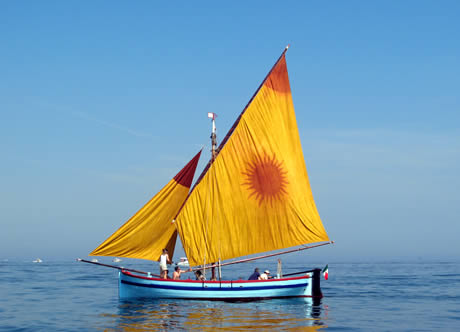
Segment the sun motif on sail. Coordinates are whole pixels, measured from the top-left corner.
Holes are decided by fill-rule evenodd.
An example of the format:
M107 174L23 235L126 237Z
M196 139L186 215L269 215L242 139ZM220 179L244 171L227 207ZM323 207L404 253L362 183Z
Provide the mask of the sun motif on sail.
M264 153L262 157L249 163L245 171L241 173L245 176L245 182L242 184L250 191L249 198L254 197L260 206L264 203L271 205L278 201L282 201L287 194L287 187L288 183L287 178L287 172L284 168L282 162L277 160L275 155L271 156Z

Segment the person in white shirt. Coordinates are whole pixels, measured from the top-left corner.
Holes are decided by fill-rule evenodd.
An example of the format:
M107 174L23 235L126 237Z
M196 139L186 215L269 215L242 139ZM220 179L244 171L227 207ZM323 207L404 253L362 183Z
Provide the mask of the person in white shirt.
M160 278L167 279L168 277L168 271L167 264L171 264L172 262L169 257L167 248L163 249L163 250L159 260L160 264Z
M269 270L265 270L264 273L263 273L259 276L259 280L268 280L269 278L269 274L270 274Z

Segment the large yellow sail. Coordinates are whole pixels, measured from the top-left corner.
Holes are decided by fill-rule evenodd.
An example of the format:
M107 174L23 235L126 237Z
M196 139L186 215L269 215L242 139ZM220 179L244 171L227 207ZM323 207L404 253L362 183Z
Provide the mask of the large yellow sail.
M202 176L176 219L177 228L190 264L194 266L247 255L291 247L298 245L329 240L316 208L309 182L300 141L290 89L284 52L220 146L217 157L205 174Z
M153 260L157 260L160 256L163 248L167 248L170 256L173 257L177 235L176 228L172 222L188 195L193 178L201 152L201 150L167 185L142 208L112 235L94 250L90 255L93 256L114 256Z

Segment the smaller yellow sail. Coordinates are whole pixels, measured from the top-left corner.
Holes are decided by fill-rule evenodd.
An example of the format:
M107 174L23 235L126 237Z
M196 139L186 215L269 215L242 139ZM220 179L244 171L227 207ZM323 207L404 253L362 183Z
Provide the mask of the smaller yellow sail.
M90 256L112 256L132 258L152 260L157 260L160 256L163 248L167 248L170 256L173 256L177 235L176 228L172 221L183 204L189 192L190 188L201 152L200 151L169 183L129 220L123 225L112 235L94 250L90 254Z

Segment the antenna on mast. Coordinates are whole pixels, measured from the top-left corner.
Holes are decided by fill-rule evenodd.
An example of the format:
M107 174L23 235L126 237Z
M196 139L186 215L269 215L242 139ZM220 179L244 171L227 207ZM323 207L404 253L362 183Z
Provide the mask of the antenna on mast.
M212 156L212 161L214 161L217 153L217 132L215 122L217 115L216 113L208 112L208 118L211 118L212 120L212 132L210 137L211 139L212 146L211 150Z

